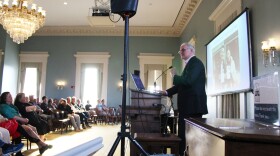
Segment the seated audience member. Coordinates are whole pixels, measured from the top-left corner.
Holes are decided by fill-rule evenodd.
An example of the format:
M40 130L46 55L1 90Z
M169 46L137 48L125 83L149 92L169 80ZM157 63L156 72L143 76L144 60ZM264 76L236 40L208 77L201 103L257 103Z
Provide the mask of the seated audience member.
M97 103L96 107L98 112L98 114L103 115L104 115L104 116L108 114L108 110L106 106L105 108L103 104L104 102L102 104L101 100L98 100Z
M57 109L57 104L53 102L55 101L51 98L49 99L48 100L48 108L52 111Z
M15 143L15 144L19 144L21 143L21 139L20 135L24 136L25 137L32 142L36 143L38 145L40 154L41 154L48 149L53 147L50 145L45 144L39 137L31 128L27 126L24 129L23 125L18 124L18 122L14 119L7 119L0 115L0 127L2 127L8 130L10 135ZM16 153L16 156L22 156L21 150Z
M87 100L87 105L86 103L85 109L89 114L90 117L94 117L92 116L96 115L96 111L95 113L94 109L90 103L90 102L91 101Z
M101 103L102 111L106 113L108 116L109 112L109 109L105 103L105 100L103 99L102 98Z
M87 127L91 127L88 122L88 117L85 112L78 107L76 103L76 97L67 97L67 102L71 107L71 108L74 113L79 115L80 117L81 122L82 124L82 128L85 129L86 129L86 125Z
M67 104L65 99L61 99L57 109L61 111L64 111L67 115L70 120L73 127L74 127L75 131L79 132L81 131L80 126L80 116L74 113L69 105L70 104Z
M92 105L91 105L89 100L87 100L87 104L85 105L85 109L88 111L92 109Z
M85 109L85 108L82 102L81 103L81 99L77 99L77 103L76 104L79 110L81 110L85 115L87 119L85 120L91 120L92 122L92 117L91 119L92 115L92 112L89 112L93 110L91 110L89 111Z
M8 92L3 92L0 97L0 112L3 116L7 118L1 123L1 127L6 128L9 130L10 134L14 133L16 136L15 132L15 128L17 133L19 133L24 136L32 142L36 143L39 148L39 150L40 154L44 153L47 149L52 148L52 146L45 143L41 140L36 131L36 128L31 126L32 125L27 125L29 121L27 118L22 118L19 114L17 107L12 104L13 99L12 98L11 94ZM16 144L21 143L21 139L22 138L18 137L14 139L14 140ZM5 123L9 123L8 127L5 127ZM18 152L17 155L22 155L21 152ZM11 123L13 123L13 126L11 126ZM17 123L19 122L20 124Z
M4 128L0 127L0 148L2 148L2 152L3 156L9 156L11 154L16 153L20 151L21 151L21 150L24 145L23 143L20 143L16 145L10 144L11 140L10 139L10 134L8 130ZM6 119L1 116L0 121L0 123L6 121Z
M53 130L52 115L52 110L48 108L47 100L48 100L46 96L43 96L42 99L42 103L40 103L39 107L41 108L38 108L42 110L41 113L39 113L40 116L47 121L49 126L51 130Z
M53 98L53 102L57 107L59 103L59 100L55 98L54 100Z
M33 105L36 105L36 99L34 99L34 95L29 95L29 102L27 102Z
M85 109L82 102L81 103L81 99L77 99L77 104L76 102L77 107L81 108L80 109L85 111Z
M40 107L43 111L43 114L51 115L52 112L51 111L48 106L47 100L48 102L48 100L46 96L43 96L42 99L42 103L41 101Z
M36 127L38 133L41 139L41 140L45 140L45 134L49 133L50 131L50 129L47 121L41 118L36 112L37 107L30 104L25 101L25 94L23 93L18 93L15 99L14 105L18 108L20 114L24 117L28 119L29 119L29 124L30 124L35 127Z
M36 100L39 98L35 99L34 100L34 95L29 95L29 102L27 102L37 107L36 111L41 117L41 115L43 112L43 111L39 105L38 101ZM45 115L44 117L43 115L42 117L46 119Z
M107 123L109 121L108 114L109 116L108 111L110 110L103 106L103 105L100 99L97 101L96 110L98 111L96 112L98 116L104 116L106 120Z

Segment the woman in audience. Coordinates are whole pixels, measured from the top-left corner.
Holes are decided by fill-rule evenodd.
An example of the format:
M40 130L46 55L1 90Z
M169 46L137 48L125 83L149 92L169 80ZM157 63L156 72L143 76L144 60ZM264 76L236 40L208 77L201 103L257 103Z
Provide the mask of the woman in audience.
M37 107L28 103L27 102L24 93L18 93L15 99L14 105L18 108L20 114L24 117L29 119L29 124L30 124L35 127L36 127L38 133L41 139L41 140L45 140L45 134L49 133L50 131L49 125L48 125L47 121L42 119L36 112Z
M107 107L104 103L104 98L103 100L99 100L96 102L98 102L96 106L97 110L99 115L102 115L107 116L108 114L109 109Z
M29 121L27 118L22 118L19 114L17 107L12 104L12 102L13 100L11 95L10 92L3 92L0 97L0 113L6 118L8 118L4 120L9 121L7 120L16 121L14 122L13 122L17 132L24 136L32 142L36 143L39 148L40 155L41 154L42 154L48 149L53 147L50 145L48 145L41 140L36 131L35 131L28 125L27 125ZM21 137L18 137L14 139L15 143L17 144L21 143ZM18 156L22 155L21 152L19 152L15 155ZM12 130L7 128L11 134L10 130Z
M80 129L80 116L76 114L72 111L70 106L67 104L65 99L61 99L57 109L61 111L64 111L67 115L70 120L73 127L74 127L75 131L79 132L83 130Z
M104 107L102 103L102 101L103 101L104 104L104 100L103 99L101 102L100 98L97 102L96 108L96 112L98 116L102 116L105 117L106 122L108 123L109 122L108 111L107 107Z
M57 104L53 102L55 101L51 98L49 98L48 101L48 108L52 111L57 109Z

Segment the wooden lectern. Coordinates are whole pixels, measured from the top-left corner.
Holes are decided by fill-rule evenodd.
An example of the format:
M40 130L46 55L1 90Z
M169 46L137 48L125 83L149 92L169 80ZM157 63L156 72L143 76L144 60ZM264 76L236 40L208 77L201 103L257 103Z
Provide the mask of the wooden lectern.
M157 104L161 104L161 94L140 91L132 89L130 89L131 97L131 105L127 106L127 110L126 113L130 120L131 124L130 130L131 134L132 137L136 133L160 133L161 128L160 117L160 113L161 107L156 106ZM135 149L131 143L130 150L131 156L135 155Z

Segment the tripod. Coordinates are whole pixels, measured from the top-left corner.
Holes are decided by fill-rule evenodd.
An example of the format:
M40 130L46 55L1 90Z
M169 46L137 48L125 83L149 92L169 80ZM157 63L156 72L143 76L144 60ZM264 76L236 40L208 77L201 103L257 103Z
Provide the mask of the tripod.
M149 156L149 154L145 152L145 151L135 139L131 137L130 133L126 131L125 119L126 117L126 92L127 74L127 67L128 57L127 59L128 53L128 44L129 20L129 14L124 14L123 17L125 21L125 25L124 50L124 61L123 72L124 70L122 81L123 79L123 84L122 103L122 113L121 128L121 132L118 132L118 136L115 141L108 155L109 156L113 156L113 155L120 140L121 140L121 156L124 156L125 154L125 137L126 137L140 150L143 155L148 156Z

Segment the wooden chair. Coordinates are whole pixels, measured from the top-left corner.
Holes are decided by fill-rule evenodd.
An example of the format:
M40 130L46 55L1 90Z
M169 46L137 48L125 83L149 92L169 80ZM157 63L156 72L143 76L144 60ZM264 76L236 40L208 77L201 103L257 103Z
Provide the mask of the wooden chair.
M102 111L101 113L97 108L94 108L94 112L95 111L97 115L96 119L97 123L103 124L104 122L106 125L107 121L107 117L109 116L105 115Z
M122 116L122 109L120 105L119 107L116 111L117 119L117 123L121 122Z
M70 120L67 115L64 111L56 110L54 111L53 112L53 118L52 120L53 124L53 128L56 129L60 130L60 131L62 135L63 131L67 132L68 131L69 123L70 125Z
M109 107L109 114L108 112L109 123L116 124L117 122L117 116L116 109L113 107Z
M97 124L97 117L98 117L96 112L93 108L93 110L89 110L92 112L91 117L92 122L93 124Z

